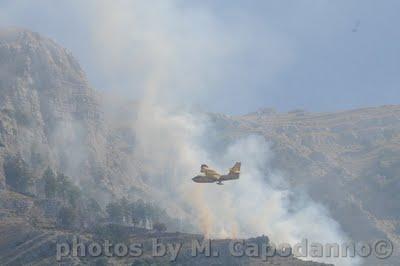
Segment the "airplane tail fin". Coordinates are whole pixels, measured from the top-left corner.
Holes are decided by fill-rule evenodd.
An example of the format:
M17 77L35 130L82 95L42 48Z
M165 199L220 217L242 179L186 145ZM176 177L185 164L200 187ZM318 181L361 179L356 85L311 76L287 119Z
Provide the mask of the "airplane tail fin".
M234 166L231 168L230 169L229 174L239 174L240 172L241 162L236 162Z

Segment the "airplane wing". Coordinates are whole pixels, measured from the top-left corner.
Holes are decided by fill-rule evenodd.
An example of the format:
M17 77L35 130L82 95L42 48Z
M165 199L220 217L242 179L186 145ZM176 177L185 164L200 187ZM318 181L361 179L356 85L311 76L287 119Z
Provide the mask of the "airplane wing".
M210 176L218 178L221 176L219 173L212 169L207 169L205 172L206 176Z

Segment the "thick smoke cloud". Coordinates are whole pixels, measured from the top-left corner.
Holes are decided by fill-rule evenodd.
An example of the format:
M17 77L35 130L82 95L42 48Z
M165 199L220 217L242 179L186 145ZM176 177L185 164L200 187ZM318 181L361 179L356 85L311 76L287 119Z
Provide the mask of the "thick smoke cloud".
M154 28L147 29L149 21L144 15L137 17L126 12L129 8L120 6L120 10L115 10L132 28L135 37L147 45L138 47L143 50L138 57L139 62L145 62L144 66L132 61L128 70L133 73L139 69L144 72L143 79L131 86L142 86L143 96L140 101L137 112L137 118L133 123L136 139L135 157L142 162L142 167L151 178L149 181L158 188L156 196L161 204L177 206L180 212L175 214L183 216L196 226L206 237L247 237L265 234L278 243L283 242L296 243L305 238L323 243L333 242L342 243L347 239L335 221L331 219L324 208L304 197L294 205L289 199L294 193L287 187L282 176L271 174L266 176L269 157L272 156L268 143L262 138L257 136L250 136L231 144L222 151L208 150L202 144L207 141L208 131L214 131L206 116L194 111L189 111L182 106L187 100L191 101L194 97L207 97L207 91L214 88L203 88L214 83L206 79L208 66L212 67L221 64L216 56L221 53L223 58L230 49L229 45L225 50L212 48L205 51L199 51L201 58L195 57L192 45L196 45L196 37L184 30L179 34L188 33L187 42L182 43L174 31L179 23L170 18L171 14L178 16L182 15L175 6L168 5L150 10L148 6L140 6L140 10L153 19L157 18L158 25L151 24ZM208 163L222 172L236 161L243 161L243 172L240 181L228 183L224 186L208 185L201 185L191 182L190 178L196 174L201 163ZM112 34L116 21L105 19L96 31L95 38L112 47L117 47L113 56L118 60L124 57L117 54L127 49L131 40L113 39ZM191 17L208 23L198 23L199 30L218 28L218 25L208 25L213 22L211 14L201 12L190 13ZM209 38L219 40L225 33L212 31ZM338 265L350 265L350 261L342 260ZM114 9L105 5L103 12L109 12ZM111 72L118 62L110 62ZM121 38L129 29L122 29ZM216 153L220 155L218 159L213 158ZM178 62L185 59L185 65ZM104 29L110 29L109 34Z
M215 238L229 237L234 238L250 237L265 234L275 243L289 243L293 245L301 242L304 238L311 242L325 243L345 243L347 240L345 235L323 206L313 202L304 194L291 189L279 173L270 173L268 165L272 154L267 141L262 136L248 136L235 141L222 150L213 150L202 145L205 141L211 141L207 132L214 129L205 116L191 112L180 111L169 112L158 105L142 104L139 117L135 124L138 148L136 156L148 164L145 168L150 169L154 184L158 184L158 199L161 204L180 206L182 213L176 215L182 215L199 229L206 237ZM213 184L198 184L191 182L190 178L197 173L200 163L207 163L221 172L232 166L235 161L242 161L242 177L237 181L225 182L224 187ZM334 259L322 258L321 261L332 262L336 265L357 265L358 259Z
M111 6L106 2L101 2L100 8L97 7L92 31L94 40L102 45L96 46L103 55L100 59L108 58L113 60L102 63L112 73L121 69L132 74L131 86L133 90L141 90L142 96L138 105L136 120L132 121L136 139L135 158L142 162L142 166L150 178L149 182L159 190L155 196L161 204L174 206L177 211L175 215L183 217L191 222L207 237L247 237L265 234L278 243L283 242L296 243L305 238L323 243L333 242L342 243L347 239L335 221L330 218L326 210L321 206L308 200L306 196L297 195L286 185L282 176L269 172L268 165L269 159L272 155L267 142L260 136L251 136L237 141L220 150L207 148L202 144L208 142L209 132L215 130L204 114L187 109L188 105L196 103L196 98L206 99L211 89L215 91L219 78L228 78L218 67L226 67L225 60L247 48L246 43L227 34L212 14L203 9L189 9L184 12L178 6L169 2L154 6L140 2L120 2ZM236 161L241 161L243 165L240 181L228 183L223 186L195 184L189 179L198 172L200 163L207 163L223 172ZM281 65L271 61L268 66L272 75ZM350 265L350 261L342 260L337 265ZM289 200L294 196L297 200L296 204ZM231 92L226 92L228 100ZM238 34L244 33L238 30Z

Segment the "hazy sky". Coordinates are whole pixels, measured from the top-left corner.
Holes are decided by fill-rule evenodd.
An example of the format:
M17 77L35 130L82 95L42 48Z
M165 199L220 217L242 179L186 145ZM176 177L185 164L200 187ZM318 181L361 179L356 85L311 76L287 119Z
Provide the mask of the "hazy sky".
M310 1L306 0L286 1L98 1L0 1L0 25L24 27L50 37L73 52L86 72L93 87L110 92L122 93L135 98L140 97L148 81L156 76L165 93L159 96L181 104L196 105L206 110L235 114L247 113L263 107L273 107L282 111L300 108L313 111L327 111L377 105L400 103L400 1L394 0L375 1L365 0Z

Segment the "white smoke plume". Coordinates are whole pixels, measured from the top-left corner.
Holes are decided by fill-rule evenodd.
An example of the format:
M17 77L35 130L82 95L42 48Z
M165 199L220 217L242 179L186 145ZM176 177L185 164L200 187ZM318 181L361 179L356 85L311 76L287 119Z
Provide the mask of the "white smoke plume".
M204 235L211 238L239 238L266 235L275 243L289 243L293 245L306 239L310 242L316 242L324 245L328 243L346 243L347 239L345 235L341 230L339 224L332 219L324 207L312 201L300 192L294 192L285 182L284 177L273 173L268 173L268 162L272 155L268 142L261 136L250 136L240 139L229 145L226 149L219 151L208 150L202 145L210 139L204 139L208 130L213 130L205 117L182 111L171 113L159 106L144 104L140 109L139 119L135 125L139 147L137 156L148 164L145 168L152 169L154 178L152 182L159 185L160 202L181 206L186 212L186 217L201 230ZM240 179L236 181L225 182L225 186L218 186L214 184L200 184L194 183L189 179L198 173L200 163L206 163L221 172L225 171L233 165L235 161L242 161L242 171ZM335 265L357 265L358 259L335 259L321 258L320 261L335 263ZM295 197L296 201L290 200ZM216 151L218 158L214 155Z
M204 98L217 82L216 73L222 75L221 71L209 72L216 66L226 66L221 62L247 46L237 38L232 39L219 26L213 15L202 9L194 10L185 13L175 5L164 3L153 8L143 2L136 2L132 5L126 2L111 6L103 1L101 6L97 10L101 15L102 20L97 19L93 37L96 42L101 43L100 49L107 48L113 52L111 61L107 64L111 72L122 67L127 71L143 73L139 80L137 75L131 86L137 86L142 93L136 119L133 123L136 140L136 148L135 155L151 178L150 182L158 188L157 198L163 204L179 206L183 215L193 223L205 235L212 238L229 237L249 237L264 234L269 236L276 243L287 242L293 244L301 242L302 238L323 243L344 243L346 239L338 224L332 219L324 208L304 197L296 197L302 200L295 204L289 200L293 193L284 181L284 177L269 172L267 168L269 159L272 155L266 140L258 136L251 136L238 140L219 152L202 145L208 141L208 132L214 130L205 116L181 106L193 104L196 97ZM223 186L195 184L190 178L197 174L201 163L206 163L220 171L225 171L237 161L242 161L242 174L238 181L228 182ZM141 53L131 52L136 56L133 62L126 62L126 51L137 48ZM338 265L355 265L357 260L342 259L334 262ZM186 14L190 14L190 26L183 26L177 17L187 22ZM111 19L105 15L110 13L119 15ZM194 35L192 30L198 30L198 34ZM280 67L270 66L274 70ZM324 257L321 261L330 261ZM128 10L135 10L132 15Z

